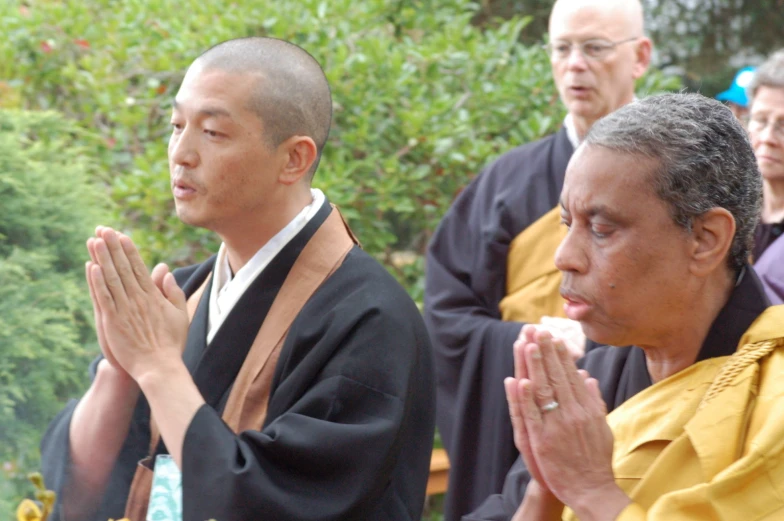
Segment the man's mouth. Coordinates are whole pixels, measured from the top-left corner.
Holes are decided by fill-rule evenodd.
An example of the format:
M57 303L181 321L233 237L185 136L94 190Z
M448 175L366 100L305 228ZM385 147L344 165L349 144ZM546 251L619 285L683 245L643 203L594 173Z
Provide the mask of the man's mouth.
M172 183L172 193L176 199L186 199L195 195L197 192L195 188L189 184L186 183L179 180L174 180Z

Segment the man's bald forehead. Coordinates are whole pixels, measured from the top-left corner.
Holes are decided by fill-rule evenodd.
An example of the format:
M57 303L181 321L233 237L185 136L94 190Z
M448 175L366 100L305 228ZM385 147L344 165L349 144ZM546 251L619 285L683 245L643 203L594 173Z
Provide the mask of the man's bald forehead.
M644 35L644 21L643 8L640 0L556 0L550 15L550 30L552 31L553 20L561 18L580 10L589 10L612 19L622 27L630 34L640 36Z

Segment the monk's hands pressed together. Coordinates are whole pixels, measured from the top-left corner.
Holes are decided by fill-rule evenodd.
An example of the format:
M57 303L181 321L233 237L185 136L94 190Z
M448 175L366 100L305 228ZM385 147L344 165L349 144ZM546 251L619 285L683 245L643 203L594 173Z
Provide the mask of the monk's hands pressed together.
M150 275L131 239L107 227L98 227L94 238L89 239L87 245L91 260L87 262L86 273L94 308L98 338L105 358L116 370L124 371L136 381L148 371L165 367L170 363L181 363L181 355L187 337L188 321L184 295L166 266L160 263Z
M601 507L604 518L613 519L631 501L615 483L612 466L613 435L606 421L606 408L599 391L598 382L584 371L578 370L569 351L561 340L553 338L549 331L533 326L525 326L514 346L515 376L504 381L516 444L533 478L543 490L574 510L581 519L594 519L597 507Z

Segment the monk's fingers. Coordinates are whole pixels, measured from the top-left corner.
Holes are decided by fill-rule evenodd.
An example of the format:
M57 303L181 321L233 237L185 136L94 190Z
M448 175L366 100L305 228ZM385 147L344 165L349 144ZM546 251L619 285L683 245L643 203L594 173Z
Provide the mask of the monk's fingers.
M556 351L560 365L565 379L566 385L571 395L573 401L586 407L592 400L586 386L586 382L590 375L586 372L577 368L574 358L565 345L558 346L556 340Z
M568 367L565 367L562 360L562 355L564 352L568 353L562 340L554 338L548 331L540 331L536 336L542 355L543 364L545 368L550 386L551 386L555 401L562 405L566 405L571 404L574 400L569 375L567 375ZM574 372L576 376L576 366Z
M90 237L86 242L86 244L89 256L91 261L95 263L97 263L97 259L95 251L95 238Z
M606 415L607 413L607 407L601 393L598 380L589 377L585 381L585 385L591 400L593 406L599 411Z
M169 271L168 267L165 263L160 263L154 267L151 273L151 278L154 284L158 289L163 294L163 282L166 275Z
M92 262L88 269L88 279L90 280L91 294L96 307L96 320L102 320L102 316L103 312L114 313L118 310L117 304L105 274L105 270L99 265ZM103 324L95 324L99 330Z
M537 326L533 324L525 324L521 331L521 335L527 344L535 341L534 337L537 330Z
M98 264L92 261L85 262L85 275L88 286L89 292L96 316L96 321L100 310L99 303L97 300L92 275L91 277L92 267Z
M148 293L156 290L156 286L137 248L129 237L121 233L117 233L118 240L127 259L132 273L142 290Z
M525 359L525 347L526 343L518 339L513 346L514 370L514 377L517 379L528 378Z
M539 408L552 409L556 401L554 391L550 383L548 375L543 360L541 347L537 344L533 343L525 344L525 358L528 375L528 379L530 382L531 392L535 402Z
M509 410L509 414L513 429L514 438L516 447L521 451L524 449L525 437L525 424L521 413L519 396L518 391L518 380L514 378L505 378L504 384Z
M120 240L120 234L111 228L104 228L101 236L106 244L111 256L115 269L129 296L136 293L141 287L131 264L131 262Z
M106 287L113 301L114 308L121 311L127 309L128 305L128 296L122 280L116 269L112 256L104 239L100 238L95 240L96 267L100 267L101 280ZM93 278L93 283L97 291L96 278ZM103 301L99 301L102 307L103 307ZM90 273L95 273L94 268Z
M543 419L543 414L538 403L538 398L535 393L534 386L532 381L523 379L518 382L519 407L521 411L527 433L537 432L541 427Z

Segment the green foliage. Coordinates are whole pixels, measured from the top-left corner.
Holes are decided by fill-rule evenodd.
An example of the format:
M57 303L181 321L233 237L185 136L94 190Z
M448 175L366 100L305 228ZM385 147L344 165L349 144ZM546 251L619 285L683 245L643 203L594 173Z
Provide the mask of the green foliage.
M6 478L16 476L15 472L37 467L37 446L42 430L66 400L84 389L87 362L96 352L91 320L89 296L83 278L86 251L83 244L101 215L105 215L109 197L93 181L95 166L79 142L85 138L84 133L55 113L30 113L0 109L0 281L0 456ZM0 488L12 487L7 480Z
M343 210L367 250L381 259L418 300L421 294L423 267L421 254L430 234L455 195L491 158L515 146L554 131L564 115L552 85L547 58L536 46L527 47L517 41L527 19L517 17L482 31L470 23L477 7L465 0L303 0L208 2L198 0L113 2L109 0L49 1L30 2L30 8L10 10L5 16L6 38L0 44L0 74L27 107L59 109L102 137L93 146L124 222L151 263L161 261L183 264L198 260L216 247L213 235L186 227L174 216L167 175L166 143L170 105L186 67L207 46L236 36L267 35L290 40L305 47L324 65L334 92L335 116L333 130L315 181Z

